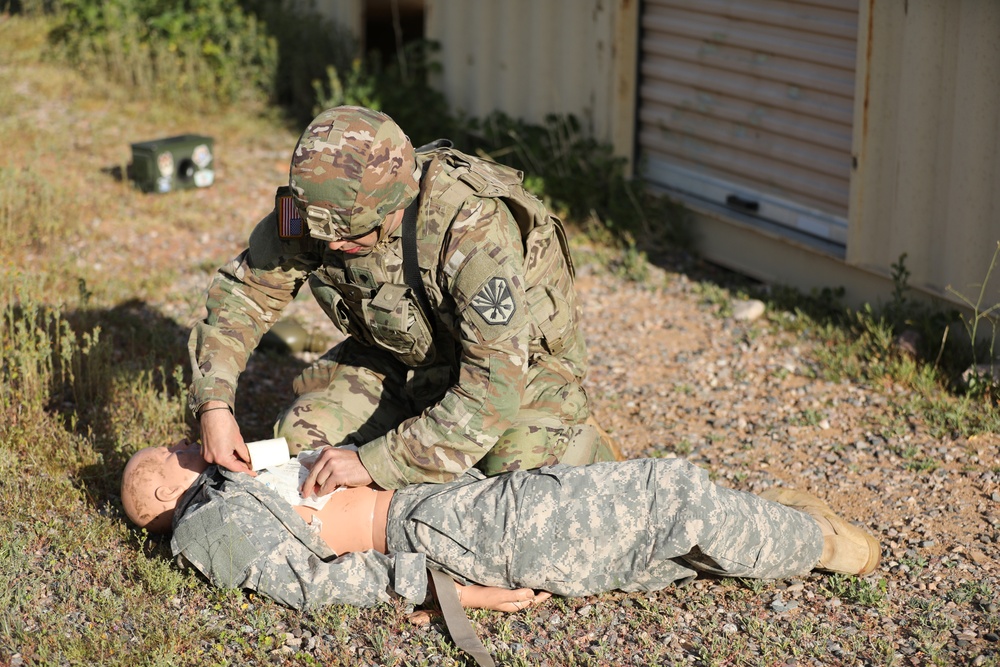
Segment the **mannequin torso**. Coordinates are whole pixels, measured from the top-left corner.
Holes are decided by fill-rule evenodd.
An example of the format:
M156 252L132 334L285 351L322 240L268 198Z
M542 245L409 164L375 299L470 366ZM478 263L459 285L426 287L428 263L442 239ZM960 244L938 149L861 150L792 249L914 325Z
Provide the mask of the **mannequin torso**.
M323 508L318 510L300 504L292 508L311 526L317 518L320 523L319 535L337 555L374 549L382 553L387 553L386 540L386 528L389 505L393 492L366 486L344 488L333 494Z

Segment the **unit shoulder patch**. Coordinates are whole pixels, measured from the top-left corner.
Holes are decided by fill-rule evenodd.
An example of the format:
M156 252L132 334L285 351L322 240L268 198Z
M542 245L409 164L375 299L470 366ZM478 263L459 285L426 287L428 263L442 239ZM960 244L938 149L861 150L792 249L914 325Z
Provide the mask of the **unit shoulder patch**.
M472 307L489 325L505 325L509 323L516 310L516 305L506 278L502 277L494 277L485 283L478 293L474 296L471 302Z

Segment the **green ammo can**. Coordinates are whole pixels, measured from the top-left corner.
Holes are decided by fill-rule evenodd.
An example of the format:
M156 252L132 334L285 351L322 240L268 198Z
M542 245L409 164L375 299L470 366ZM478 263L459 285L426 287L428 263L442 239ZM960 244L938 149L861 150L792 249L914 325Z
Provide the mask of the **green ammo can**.
M132 154L131 176L136 185L144 192L165 193L174 190L209 187L214 181L214 167L213 138L201 135L187 134L178 136L131 144Z

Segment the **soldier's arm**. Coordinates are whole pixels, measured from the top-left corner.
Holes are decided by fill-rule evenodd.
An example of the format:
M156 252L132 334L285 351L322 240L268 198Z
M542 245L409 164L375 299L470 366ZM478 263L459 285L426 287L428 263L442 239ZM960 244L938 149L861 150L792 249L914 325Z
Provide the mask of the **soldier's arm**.
M496 200L482 200L476 210L464 211L455 222L444 255L444 272L449 294L454 301L461 348L458 382L444 394L442 400L417 417L405 421L395 430L361 447L358 454L374 480L384 488L399 488L409 483L449 481L474 465L496 444L520 408L526 377L531 330L526 302L520 234L510 214Z
M308 239L284 241L278 238L274 212L259 223L251 235L248 249L219 270L208 291L206 318L194 326L189 339L189 347L193 376L189 404L194 413L208 401L219 400L232 407L238 378L261 337L279 317L282 309L292 300L312 269L318 265L319 257L313 252Z

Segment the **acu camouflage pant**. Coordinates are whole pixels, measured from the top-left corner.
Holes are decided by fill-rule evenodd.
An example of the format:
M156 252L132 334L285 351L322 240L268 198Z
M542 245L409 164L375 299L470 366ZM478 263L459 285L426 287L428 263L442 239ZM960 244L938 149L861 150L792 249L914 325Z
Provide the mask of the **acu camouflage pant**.
M336 346L314 364L302 372L293 385L297 398L279 417L275 426L275 437L286 437L292 454L326 445L363 444L380 436L439 401L452 381L449 367L410 368L400 363L389 353L363 346L350 338ZM573 373L553 357L545 357L530 366L521 408L512 425L477 465L487 476L511 470L536 468L561 462L572 465L615 460L614 448L596 429L581 425L590 416L586 395Z
M508 588L529 587L567 596L584 596L615 589L627 591L656 590L701 571L726 576L761 578L782 578L808 573L820 559L824 540L818 523L805 513L749 494L712 484L706 471L680 459L641 459L576 467L556 466L480 480L467 478L444 485L415 485L396 491L391 503L387 533L390 552L424 552L432 565L461 581Z

